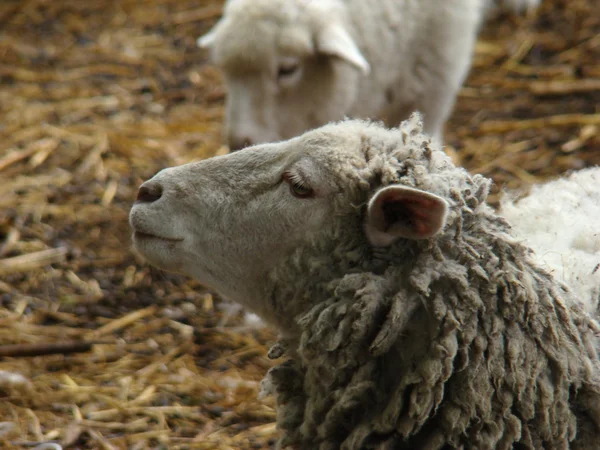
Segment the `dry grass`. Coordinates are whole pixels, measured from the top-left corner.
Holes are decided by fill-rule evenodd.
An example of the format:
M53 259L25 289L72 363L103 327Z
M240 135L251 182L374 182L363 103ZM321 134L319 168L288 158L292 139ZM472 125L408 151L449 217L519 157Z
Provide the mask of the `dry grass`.
M220 1L160 0L88 0L6 0L0 3L0 422L0 445L5 449L33 447L49 440L71 449L169 448L226 449L267 448L276 438L272 401L257 401L258 383L270 365L265 352L275 336L268 330L244 330L238 317L219 327L224 314L219 300L193 281L152 270L131 253L127 215L138 185L159 169L219 153L223 94L218 73L206 63L206 54L195 47L195 38L208 29L220 13ZM449 151L471 170L488 174L501 186L519 187L569 170L600 163L600 18L595 0L547 0L538 15L522 19L503 17L487 27L477 49L473 70L448 127Z

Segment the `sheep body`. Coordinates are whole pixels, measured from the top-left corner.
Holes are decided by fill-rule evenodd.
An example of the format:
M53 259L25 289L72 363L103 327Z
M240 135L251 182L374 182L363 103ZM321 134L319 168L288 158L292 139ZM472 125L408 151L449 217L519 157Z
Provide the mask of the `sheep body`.
M583 302L586 309L592 313L597 311L600 296L600 166L574 172L567 177L563 177L545 184L533 186L530 193L525 197L519 199L517 193L506 195L502 202L500 213L510 221L515 236L521 239L535 251L538 262L558 278L566 283Z
M600 366L597 353L599 327L574 293L538 264L530 249L511 233L509 223L486 204L490 180L457 167L424 133L416 115L389 131L378 125L354 120L328 125L293 139L162 171L143 185L130 217L136 247L153 265L192 276L253 311L281 331L281 341L271 351L272 358L287 355L288 359L268 372L263 391L277 395L278 425L284 434L279 446L300 449L395 449L428 450L455 449L596 449L600 436Z
M225 5L223 17L210 32L198 40L199 45L211 49L212 59L223 71L227 93L225 131L230 148L237 149L253 143L272 142L290 138L317 126L346 117L382 117L395 126L416 109L424 114L425 131L440 139L443 126L454 105L456 95L469 69L473 45L481 22L486 10L495 9L497 3L489 0L382 0L375 2L364 0L229 0ZM538 3L534 0L514 0L505 5L515 10Z

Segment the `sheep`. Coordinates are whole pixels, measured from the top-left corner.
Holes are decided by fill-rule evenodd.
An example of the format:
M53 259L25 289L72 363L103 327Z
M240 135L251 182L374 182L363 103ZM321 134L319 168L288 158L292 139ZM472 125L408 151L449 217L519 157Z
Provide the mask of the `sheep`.
M385 118L389 124L396 125L416 109L424 114L425 131L442 140L443 126L453 107L457 93L469 70L473 47L482 18L502 6L518 11L537 6L538 0L514 0L501 2L490 0L389 0L374 2L366 0L230 0L225 3L223 18L207 33L196 40L199 46L210 50L212 60L223 72L227 94L224 133L231 151L253 144L288 139L323 124L349 116L363 118Z
M491 180L458 167L424 132L421 117L416 113L393 130L378 124L353 119L327 125L286 141L255 146L241 151L163 170L141 185L130 215L134 248L156 267L193 277L248 309L279 330L280 340L270 349L269 358L286 358L267 372L262 393L275 395L281 449L400 449L423 450L452 449L597 449L600 441L600 363L597 352L599 324L581 305L591 300L577 297L572 289L546 270L529 247L512 234L509 223L486 203Z
M571 286L577 297L587 299L585 305L591 314L597 311L600 299L600 166L574 172L567 177L563 177L546 184L534 186L531 193L524 198L518 199L518 192L507 193L501 203L499 213L511 222L514 235L536 251L540 263L557 278Z

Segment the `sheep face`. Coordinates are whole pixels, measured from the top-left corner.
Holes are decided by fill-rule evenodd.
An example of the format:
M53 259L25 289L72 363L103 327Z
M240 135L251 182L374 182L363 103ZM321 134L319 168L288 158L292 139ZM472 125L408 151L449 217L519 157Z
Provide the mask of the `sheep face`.
M253 298L262 296L260 285L271 268L293 249L316 234L329 233L332 227L331 218L337 215L334 200L340 193L323 159L317 156L317 149L300 151L297 140L281 145L263 145L220 157L163 170L142 185L130 216L130 222L134 230L133 241L135 248L155 266L194 277L231 299L245 305L269 321L269 312Z
M226 4L224 16L210 32L197 40L200 47L210 48L213 61L223 72L227 94L225 120L225 136L230 148L236 150L254 144L288 139L330 121L342 119L349 111L355 99L361 74L369 71L369 66L346 28L331 17L344 17L334 9L334 2L304 2L297 0L236 0ZM330 22L321 23L326 16Z
M141 186L136 203L130 213L134 247L155 266L194 277L231 299L248 307L266 320L279 326L285 325L274 315L273 302L283 301L264 291L266 282L273 270L296 258L299 264L293 264L298 278L306 277L311 285L329 281L312 275L307 278L307 266L323 264L330 267L324 277L343 276L351 264L358 264L373 247L390 246L397 238L421 239L433 236L445 225L446 202L436 195L396 183L383 187L365 182L361 171L368 171L366 154L360 133L347 133L348 123L329 126L282 143L257 146L227 155L163 170ZM337 265L332 252L341 245L356 256L355 261Z

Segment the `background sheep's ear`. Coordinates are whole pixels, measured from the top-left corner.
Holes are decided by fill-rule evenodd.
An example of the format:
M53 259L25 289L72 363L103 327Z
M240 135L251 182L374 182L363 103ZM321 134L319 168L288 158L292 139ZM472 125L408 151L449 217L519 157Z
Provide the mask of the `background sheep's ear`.
M341 25L337 24L330 24L318 34L316 41L316 46L319 53L336 56L345 60L359 69L365 74L370 73L370 65L360 51L353 39Z
M433 236L443 229L445 224L448 210L448 204L444 199L436 195L420 190L399 185L394 185L380 189L373 197L369 203L367 211L366 228L366 233L369 240L374 246L387 246L400 237L415 239L425 239Z
M215 25L211 30L202 36L198 38L196 42L198 47L203 48L211 48L214 43L216 37L216 33L217 25Z

